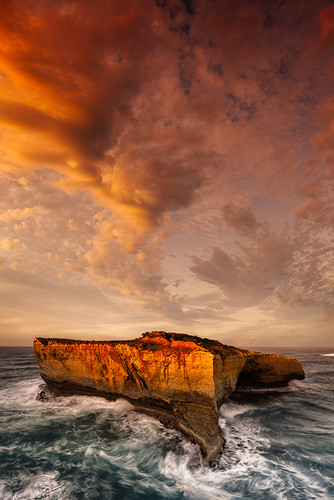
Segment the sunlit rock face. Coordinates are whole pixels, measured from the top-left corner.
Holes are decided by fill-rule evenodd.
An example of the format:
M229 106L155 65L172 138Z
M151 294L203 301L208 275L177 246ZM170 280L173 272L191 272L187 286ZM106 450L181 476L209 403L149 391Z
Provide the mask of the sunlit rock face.
M276 355L267 355L223 345L216 341L181 334L161 332L144 333L141 338L128 341L82 341L63 339L36 338L34 342L35 357L41 369L41 376L51 388L58 391L91 394L99 394L114 399L118 397L126 398L139 410L156 417L168 425L179 429L200 446L204 458L210 463L216 460L222 452L224 443L218 424L218 408L236 388L237 384L241 386L266 386L285 385L293 378L304 378L304 373L299 361Z

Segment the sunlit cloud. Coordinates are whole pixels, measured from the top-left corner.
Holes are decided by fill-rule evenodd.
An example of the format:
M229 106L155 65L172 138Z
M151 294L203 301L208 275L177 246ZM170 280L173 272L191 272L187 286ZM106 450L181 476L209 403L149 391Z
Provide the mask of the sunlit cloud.
M85 328L79 312L69 315L68 302L77 307L76 295L83 286L97 311L99 331L136 329L136 324L173 329L219 337L239 330L241 338L251 338L244 328L259 328L266 341L282 328L279 320L289 313L302 330L302 310L312 311L307 324L324 324L324 342L328 342L332 291L333 205L332 189L334 157L333 52L333 7L325 1L313 3L299 0L293 4L252 2L157 0L144 5L138 0L85 2L14 1L0 4L0 166L0 276L4 292L10 289L26 307L19 323L13 321L14 300L4 313L9 330L21 329L30 306L25 295L36 296L35 312L28 312L32 324L58 323L57 310L66 310L63 332L93 332L94 312L88 313L90 328ZM55 291L43 297L44 288Z

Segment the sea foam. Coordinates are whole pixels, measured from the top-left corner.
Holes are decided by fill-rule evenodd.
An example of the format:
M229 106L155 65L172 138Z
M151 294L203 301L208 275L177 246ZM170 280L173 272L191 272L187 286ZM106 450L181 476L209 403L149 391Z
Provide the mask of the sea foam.
M333 425L330 374L334 372L331 357L320 358L318 353L305 355L306 381L293 383L283 392L278 391L243 393L228 401L221 407L219 423L226 441L225 451L213 468L204 464L198 446L193 445L179 432L165 428L158 420L134 411L130 404L121 399L114 402L98 397L48 395L42 380L37 376L34 361L31 355L31 373L15 369L16 360L22 365L14 354L10 361L11 378L3 378L0 385L0 462L2 466L0 485L0 498L7 500L67 500L105 498L125 498L129 500L144 500L151 498L157 500L227 500L231 499L270 500L304 499L313 500L327 500L334 497L333 476L333 459L330 441ZM7 356L0 367L0 379L9 365Z

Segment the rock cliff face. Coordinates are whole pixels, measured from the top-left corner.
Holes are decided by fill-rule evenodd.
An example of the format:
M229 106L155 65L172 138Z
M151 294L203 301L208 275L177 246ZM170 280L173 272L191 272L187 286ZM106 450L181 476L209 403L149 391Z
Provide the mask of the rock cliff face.
M237 387L267 387L287 384L292 378L303 379L304 373L300 363L296 360L276 355L267 355L223 345L216 341L180 334L160 332L145 333L141 338L128 341L83 341L59 339L36 338L34 342L35 357L41 369L41 376L52 389L63 392L98 394L114 399L120 397L125 398L133 404L136 409L156 417L168 425L179 429L200 446L204 458L211 463L218 458L223 449L224 441L218 425L218 408Z

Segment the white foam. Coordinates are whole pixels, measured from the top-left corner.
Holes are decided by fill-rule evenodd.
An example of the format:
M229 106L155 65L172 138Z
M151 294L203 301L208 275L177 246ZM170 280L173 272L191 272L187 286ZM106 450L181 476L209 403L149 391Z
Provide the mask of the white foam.
M320 356L329 357L334 357L334 353L323 353L325 354L320 354Z
M49 400L43 401L38 399L42 386L40 378L35 378L17 383L0 391L0 403L2 408L27 410L38 410L42 412L51 408L55 413L60 410L62 412L75 415L89 410L93 411L106 409L121 413L125 413L132 410L133 406L125 400L121 399L114 401L110 401L98 396L86 396L82 395L64 396L51 396Z
M57 473L44 473L33 477L21 474L19 478L22 483L21 491L15 493L9 492L4 483L0 485L0 494L2 500L40 500L44 499L57 500L63 500L68 497L67 487L59 481Z
M33 405L39 392L39 385L41 384L41 380L38 376L38 378L28 379L23 381L17 382L0 390L0 403L3 408L13 408L13 405L28 406Z
M288 383L288 386L286 392L297 391L298 391L301 389L306 387L306 384L304 380L300 380L294 379Z
M118 399L115 401L110 401L101 397L97 396L74 395L72 396L57 396L46 402L42 401L40 405L49 406L57 410L64 414L79 415L87 412L96 411L101 411L105 410L115 412L119 414L125 414L134 409L133 406L124 399Z
M321 500L319 499L327 500L329 499L328 494L328 490L320 484L320 482L311 478L305 474L296 466L284 465L283 469L286 475L288 473L291 478L295 478L299 481L304 485L306 485L306 489L308 493L307 500ZM295 488L294 487L292 479L290 479L291 489Z
M112 420L113 431L125 436L110 443L94 442L87 445L83 444L83 452L88 463L96 458L118 468L119 475L125 483L131 482L131 477L136 476L136 487L143 499L146 491L153 487L156 492L171 498L176 497L179 492L186 498L200 500L225 500L242 498L243 491L248 491L255 498L268 491L274 492L272 497L278 500L287 500L290 491L293 498L297 482L307 484L310 491L310 499L326 499L325 490L311 477L304 477L297 464L290 467L286 475L278 463L270 460L266 452L270 447L270 441L263 435L261 423L253 416L258 407L252 404L241 404L229 401L222 406L220 412L220 422L226 441L226 447L217 469L210 468L202 463L198 447L190 443L177 432L166 429L157 419L132 411L133 407L126 400L108 401L100 397L78 396L64 396L52 398L48 401L38 401L35 397L39 394L41 380L36 378L17 384L13 393L13 387L0 391L0 396L9 409L28 409L27 414L36 415L36 422L31 418L31 425L37 425L40 418L62 419L68 416L80 416L95 410L97 419L103 419L113 413L116 418ZM10 495L5 485L0 483L0 498L4 500L24 500L48 498L56 500L67 498L70 484L64 485L55 474L41 474L34 477L26 476L20 493ZM165 445L171 439L177 439L178 449L163 453L158 446ZM158 470L164 477L160 479L149 472ZM301 381L293 381L293 386L288 390L294 390L295 383L299 389ZM232 493L227 493L234 482L236 490ZM21 422L16 425L25 425L24 418L21 414ZM52 443L53 448L59 444Z
M261 450L269 447L269 441L262 437L258 429L250 423L243 421L241 426L237 419L256 408L250 405L239 405L229 402L222 406L220 423L224 430L224 435L226 439L226 448L219 462L219 468L212 468L204 465L200 458L199 448L186 441L183 442L184 455L178 455L171 451L159 462L159 468L163 474L174 479L179 489L183 491L185 497L199 500L206 499L213 500L243 498L238 496L239 492L228 493L229 485L234 481L250 482L250 472L258 471L267 475L267 480L261 482L262 487L266 488L268 483L272 480L272 471L269 471L267 461L261 454Z
M220 415L225 418L232 419L237 416L240 415L244 414L250 411L255 410L255 406L251 405L244 405L236 404L232 402L228 402L228 403L223 404L220 409Z
M191 467L190 464L194 459L198 459L199 455L199 449L189 443L184 443L185 456L179 456L173 452L168 452L166 456L159 464L159 470L165 475L174 479L179 490L183 492L186 498L207 499L213 500L220 499L229 499L233 497L226 492L220 490L223 482L220 473L202 464L196 467Z
M224 436L226 440L226 447L219 463L220 468L212 469L202 464L196 467L190 466L196 452L196 448L188 443L184 446L185 456L177 456L174 452L169 452L159 465L160 470L166 475L175 479L179 488L183 491L186 498L192 498L201 499L205 498L216 499L243 498L243 492L262 498L268 491L272 491L272 497L278 500L286 500L294 495L301 482L308 485L310 492L310 498L326 498L326 490L312 477L302 477L298 463L290 470L291 474L284 474L280 464L274 459L269 459L270 440L263 434L261 423L254 418L252 411L258 409L252 405L242 405L232 402L228 402L222 407L220 422L224 421ZM235 491L229 494L233 483Z
M171 433L175 435L175 431L168 431L161 423L154 419L134 412L129 412L125 418L117 422L117 430L121 430L126 431L125 438L115 442L111 446L101 443L91 444L87 449L85 455L88 460L95 459L106 463L117 469L117 475L123 484L133 485L132 481L135 479L135 488L139 498L150 498L146 493L154 488L155 493L161 493L162 497L173 498L177 490L177 486L173 483L155 477L159 452L159 440L170 437Z

